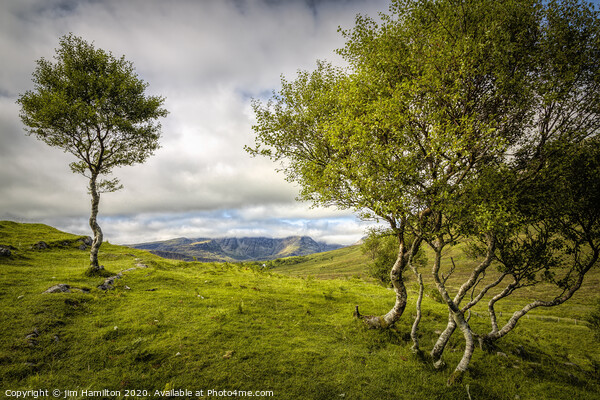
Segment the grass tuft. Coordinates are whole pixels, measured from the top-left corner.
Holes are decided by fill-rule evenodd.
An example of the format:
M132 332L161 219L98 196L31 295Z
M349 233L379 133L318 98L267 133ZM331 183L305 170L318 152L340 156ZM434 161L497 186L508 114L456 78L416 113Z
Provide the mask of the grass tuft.
M102 266L99 268L89 266L85 271L84 274L87 277L108 277L113 276L116 274L112 272L107 270Z

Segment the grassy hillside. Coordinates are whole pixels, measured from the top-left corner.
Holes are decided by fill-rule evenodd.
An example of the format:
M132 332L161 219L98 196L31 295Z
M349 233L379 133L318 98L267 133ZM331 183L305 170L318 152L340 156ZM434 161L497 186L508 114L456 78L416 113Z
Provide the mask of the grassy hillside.
M138 398L170 398L154 391L179 390L203 391L204 398L248 398L247 391L266 391L276 399L587 399L600 398L600 350L586 326L533 320L521 325L513 335L500 343L500 349L507 357L477 351L463 384L448 388L444 385L453 368L435 372L427 361L411 355L409 338L410 310L395 330L382 332L367 329L350 315L358 303L363 313L385 313L393 304L393 295L387 288L356 278L322 280L287 276L247 264L188 263L162 259L147 252L104 243L100 255L101 263L114 272L135 268L116 281L114 290L103 291L96 288L104 279L84 277L89 252L79 249L78 236L66 234L49 227L1 221L0 244L14 246L11 256L0 258L0 393L6 396L6 390L48 389L72 390L68 398L125 398L126 390L140 390ZM444 305L425 299L422 345L428 349L447 318ZM454 366L461 357L462 341L456 334L445 359ZM57 283L65 283L90 292L41 293ZM83 390L106 390L119 391L121 396L81 396ZM208 390L239 391L229 396L208 395ZM51 247L37 250L30 247L42 239Z
M276 272L291 276L306 277L313 277L321 279L327 279L357 277L368 280L367 266L371 261L367 255L363 254L360 246L350 246L339 250L299 257L291 257L272 261L265 264ZM567 318L573 320L582 320L590 311L595 299L600 299L600 268L595 268L587 276L581 289L567 302L558 307L546 308L539 308L529 313L529 318ZM452 294L467 280L473 266L477 263L468 258L464 253L464 245L458 245L446 250L442 263L442 273L447 276L454 260L455 268L446 283ZM550 299L558 293L555 287L548 285L540 285L534 288L525 288L516 291L513 295L497 304L497 311L504 313L505 319L516 310L521 308L531 300L534 295L544 299ZM434 299L439 297L428 267L421 270L426 286L426 296ZM499 277L493 265L488 271L486 276L478 286L482 287ZM408 288L414 292L418 290L411 271L407 271L404 275ZM487 300L493 292L488 295L473 310L483 315L487 313ZM430 248L424 246L425 253L428 260L433 260L434 256Z
M366 269L366 265L370 261L368 257L362 253L360 246L355 245L327 252L274 260L265 264L276 272L291 276L304 277L310 276L321 279L346 278L358 277L367 278Z

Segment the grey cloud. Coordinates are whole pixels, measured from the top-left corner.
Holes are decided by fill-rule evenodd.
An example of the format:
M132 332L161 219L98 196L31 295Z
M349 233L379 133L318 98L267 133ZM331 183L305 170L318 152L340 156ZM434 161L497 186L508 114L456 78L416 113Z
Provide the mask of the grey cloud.
M343 40L337 32L338 25L351 27L357 12L372 15L387 8L387 1L279 1L161 0L105 1L25 0L0 3L0 51L3 55L3 67L0 72L0 217L44 219L62 226L85 227L89 205L85 178L71 174L68 165L74 158L25 135L18 116L17 95L32 88L31 76L38 58L52 58L60 36L71 32L118 56L123 55L134 63L137 73L149 83L149 93L165 96L170 115L163 121L162 148L144 164L119 169L114 173L125 184L125 190L102 196L100 215L115 227L105 227L121 240L126 240L116 227L134 238L145 232L151 235L184 232L187 226L184 220L194 213L215 213L214 220L203 216L201 220L221 230L212 232L291 232L293 226L279 221L286 218L309 221L328 217L331 212L315 210L294 201L298 189L273 170L276 166L267 160L250 158L243 150L244 144L251 144L253 116L249 104L249 97L264 97L278 88L281 73L292 79L298 69L313 69L318 58L340 63L333 50L343 45ZM241 218L260 209L277 210L272 216L265 212L248 226L245 219L233 218L219 223L220 210L238 210ZM326 231L341 237L344 233L340 223L324 225L305 223L301 228L323 236ZM352 218L350 212L336 212L336 219Z
M260 219L246 218L243 208L239 210L218 210L199 212L175 213L162 214L158 213L143 213L132 215L123 215L99 218L99 222L103 228L105 239L112 243L121 244L130 244L148 241L162 240L177 237L197 238L202 237L214 238L219 237L283 237L299 235L307 235L317 240L346 245L354 244L363 235L366 228L373 225L347 216L330 216L326 218L294 218L290 219L270 218ZM88 235L87 219L81 217L46 218L41 221L77 234ZM24 222L30 221L23 218Z

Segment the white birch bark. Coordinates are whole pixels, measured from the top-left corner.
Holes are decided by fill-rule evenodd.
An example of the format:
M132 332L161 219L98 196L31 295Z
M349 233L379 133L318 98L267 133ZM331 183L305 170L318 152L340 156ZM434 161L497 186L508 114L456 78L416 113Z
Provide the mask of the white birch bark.
M89 224L93 232L94 236L90 252L90 268L92 271L96 271L100 269L98 258L99 249L103 241L103 234L101 229L97 222L97 218L100 199L100 194L97 187L97 175L91 175L89 188L92 198L91 205L92 203L91 214L89 220Z
M369 327L374 328L388 328L397 322L404 312L407 302L407 293L402 274L405 268L406 260L404 248L404 244L402 242L399 246L398 256L390 273L390 277L396 296L395 304L391 310L383 316L364 316L363 318Z

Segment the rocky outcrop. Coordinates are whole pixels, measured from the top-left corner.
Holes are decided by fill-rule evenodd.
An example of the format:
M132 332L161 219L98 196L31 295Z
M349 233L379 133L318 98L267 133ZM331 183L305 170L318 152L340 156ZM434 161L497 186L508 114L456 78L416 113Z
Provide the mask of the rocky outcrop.
M43 241L40 241L31 246L32 249L37 250L42 250L47 249L50 247L47 243Z
M81 250L85 250L92 245L92 238L89 236L83 236L76 239L64 240L60 241L56 241L48 243L44 241L39 241L31 246L31 249L36 250L43 250L53 248L61 248L76 247Z
M51 287L42 293L71 293L71 286L67 284L58 284Z
M122 271L120 272L116 275L106 278L104 282L102 284L98 285L98 289L103 290L105 291L114 289L114 283L117 279L121 279L123 275L123 273L131 271L140 268L147 268L148 266L142 263L137 263L136 266ZM127 289L131 289L130 288L126 286Z
M131 271L136 269L143 268L148 268L148 266L140 262L138 262L134 267L124 270L120 272L116 275L106 278L103 283L97 286L98 289L106 291L114 289L114 284L116 280L122 278L123 273ZM42 293L70 293L75 290L86 293L90 293L90 290L85 288L79 288L73 287L67 284L61 284L63 283L52 286ZM128 291L129 287L125 286ZM102 265L101 267L103 270L104 268Z
M86 236L78 239L77 238L77 243L82 243L77 247L81 250L85 250L92 245L93 241L91 237L90 236Z
M51 287L42 293L71 293L74 291L76 291L84 293L89 293L90 291L89 289L85 288L79 288L71 286L67 284L58 284Z

